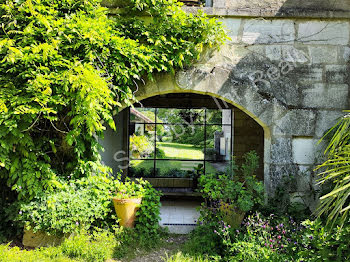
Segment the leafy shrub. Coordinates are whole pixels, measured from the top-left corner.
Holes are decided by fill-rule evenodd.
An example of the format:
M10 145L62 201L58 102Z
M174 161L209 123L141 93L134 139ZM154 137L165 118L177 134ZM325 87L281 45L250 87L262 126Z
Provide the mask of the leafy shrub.
M188 241L184 245L183 251L188 254L196 256L201 255L216 256L224 252L225 248L219 236L214 232L217 228L217 224L215 220L215 222L207 223L197 227L190 233L190 237Z
M297 186L297 176L305 176L305 173L300 173L296 174L284 174L278 184L274 193L273 197L269 198L268 203L260 207L259 210L264 214L268 215L272 213L276 214L281 216L287 214L292 217L300 221L304 220L310 217L312 213L310 209L307 204L307 201L294 203L291 200L291 194L297 191L296 184ZM309 189L305 196L309 198L316 198L317 196L318 190L315 190L311 182L309 182Z
M185 176L186 172L183 171L177 168L171 168L173 169L169 169L166 173L165 176L168 177L180 178Z
M0 5L0 15L3 26L0 32L0 139L0 175L19 200L26 202L58 189L62 181L84 177L91 175L91 164L100 165L100 146L96 137L103 136L106 124L115 130L112 111L119 108L123 102L129 105L135 100L133 93L136 81L147 75L151 78L152 72L171 72L190 64L198 58L204 47L222 44L226 38L223 28L213 19L209 19L201 12L197 14L186 14L175 1L126 1L125 14L116 19L109 19L107 9L101 7L98 0L32 0L30 1L2 1ZM144 16L145 12L156 18L145 23ZM10 220L18 211L6 216ZM5 198L4 203L13 203Z
M149 169L147 173L147 176L150 177L158 177L162 176L160 169L161 168L155 168L153 167Z
M166 157L166 155L163 149L159 148L156 148L156 158L161 159L167 158ZM152 152L153 153L149 156L154 157L154 153Z
M26 227L33 228L34 232L41 231L57 235L64 233L70 233L75 232L79 229L83 229L87 230L94 226L102 226L104 222L110 221L113 225L116 221L113 217L111 201L112 196L112 192L116 187L116 182L111 178L106 175L101 175L84 178L73 182L64 184L61 189L49 194L42 194L37 196L30 202L26 204L22 204L18 220L25 222Z
M331 136L329 143L325 151L327 159L323 164L318 166L319 169L324 171L319 173L320 179L320 184L331 183L333 184L332 191L322 196L318 212L319 216L324 214L327 215L327 222L334 226L336 222L341 225L348 220L350 205L350 175L349 177L350 169L350 110L345 110L347 114L340 119L335 126L332 127L325 135L322 139L326 139ZM336 219L341 216L341 219Z
M241 261L258 262L262 261L263 262L269 262L271 261L276 262L280 262L291 261L291 257L281 254L279 254L266 247L263 247L255 242L247 241L240 241L230 244L230 251L231 255L226 257L227 261Z
M248 216L243 223L242 231L245 235L245 239L249 239L257 243L263 247L269 248L273 251L280 253L292 253L297 250L303 247L301 241L304 231L305 227L291 217L285 216L278 217L273 214L269 216L265 217L259 213L255 213L255 214Z
M137 227L139 231L152 237L158 233L159 224L160 193L153 188L149 182L141 179L134 181L127 180L122 183L120 175L117 180L109 176L100 174L100 175L81 179L64 185L62 189L52 194L44 194L30 202L21 206L21 209L18 220L23 221L28 228L33 228L34 232L41 231L57 235L68 233L76 232L82 229L89 230L94 226L103 227L107 226L111 229L116 223L116 215L111 201L112 197L122 198L142 197L142 203L137 215Z
M325 227L323 222L319 219L313 221L307 220L303 222L303 226L305 227L302 238L301 243L304 248L300 250L298 254L300 258L306 261L350 261L350 221L347 221L343 227L337 227L329 228Z
M148 182L141 180L143 179L137 179L134 181L132 181L128 178L126 178L124 182L121 181L121 177L119 176L117 181L116 182L115 190L114 188L115 193L114 197L120 199L137 198L141 198L145 196L146 190L143 185Z
M159 232L160 210L160 199L161 193L153 188L151 184L148 181L140 180L138 182L142 186L143 190L143 196L142 200L141 205L137 213L137 216L135 228L142 234L151 238L157 237Z
M263 196L263 184L257 180L254 174L258 166L258 157L255 152L250 152L244 155L245 161L240 168L233 163L232 167L233 173L229 170L223 174L206 174L199 177L199 187L202 194L211 204L216 203L220 205L227 203L234 208L245 212L253 209L253 207L262 204Z
M132 178L139 177L145 177L146 171L148 171L144 168L136 168L132 166L129 166L128 173L128 177Z
M130 143L131 147L130 150L132 157L137 158L145 157L146 156L150 156L154 150L154 146L152 142L149 140L147 136L143 135L138 136L134 134L134 135L130 137Z
M216 150L213 148L206 148L206 151L204 153L206 154L206 158L210 160L216 160L217 158L217 150Z
M173 141L173 137L171 136L163 136L161 140L163 142L172 142Z
M343 228L326 228L323 222L319 219L313 221L307 220L301 223L296 221L292 218L287 216L278 217L272 214L266 217L258 213L256 213L247 217L242 224L241 229L234 229L222 221L215 227L215 231L219 238L219 242L224 248L220 255L228 261L348 261L350 256L349 246L350 244L350 223L345 224Z

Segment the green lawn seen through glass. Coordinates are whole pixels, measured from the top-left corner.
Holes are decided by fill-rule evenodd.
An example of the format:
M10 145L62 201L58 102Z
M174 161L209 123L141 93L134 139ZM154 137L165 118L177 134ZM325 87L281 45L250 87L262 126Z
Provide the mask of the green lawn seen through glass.
M199 164L204 162L195 160L204 160L204 155L202 147L196 147L193 145L176 143L162 142L157 142L157 147L164 151L166 159L174 159L174 161L170 160L156 160L156 168L161 170L162 173L166 173L168 170L175 169L185 170L190 166L196 167ZM132 160L131 166L137 169L144 168L145 170L149 170L154 167L154 162L149 160ZM207 161L206 166L206 172L216 172L215 168L209 163ZM185 159L190 160L195 159L194 161L175 161L178 160L183 160Z
M195 147L194 145L186 144L175 143L163 142L157 142L157 147L162 150L163 150L165 154L165 158L174 159L185 159L202 160L204 159L204 155L202 147Z

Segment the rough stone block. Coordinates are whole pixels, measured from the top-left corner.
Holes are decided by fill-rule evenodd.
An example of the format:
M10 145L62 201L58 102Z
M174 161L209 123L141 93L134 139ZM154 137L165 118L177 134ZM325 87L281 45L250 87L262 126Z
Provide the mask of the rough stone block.
M336 47L322 46L319 46L315 47L310 47L310 54L312 61L313 64L317 63L321 63L332 64L337 63L338 54L337 53L338 51Z
M323 111L318 111L317 114L316 128L315 133L316 133L316 137L322 137L325 133L330 128L337 122L340 117L344 115L345 114L340 111L329 111L321 110Z
M312 189L312 183L311 176L311 172L300 172L295 176L296 184L296 191L299 192L310 192L310 189ZM300 166L299 169L300 171Z
M300 102L298 90L297 84L296 86L295 83L291 82L289 77L282 77L277 81L271 82L271 90L269 93L273 96L280 102L283 104L293 106L298 106Z
M348 22L316 21L310 21L304 22L299 24L298 28L298 32L297 41L301 42L305 44L313 44L336 45L347 45L349 42L349 34L350 30Z
M310 57L309 50L306 48L297 48L293 46L288 46L288 45L282 47L282 60L285 61L295 63L293 64L299 63L303 64L307 63L311 63L311 59Z
M297 80L298 83L302 85L305 84L309 83L311 84L324 81L323 80L323 67L320 65L316 66L312 65L309 66L305 65L297 65L289 74L290 78L293 79Z
M329 101L330 104L332 104L332 108L348 109L349 103L349 85L347 84L329 84L328 87L327 94Z
M248 46L245 48L249 51L250 55L257 56L261 57L259 58L264 58L264 60L266 56L265 51L265 46L263 45L251 45L253 46Z
M280 185L282 181L283 176L295 175L298 171L298 169L297 165L293 164L270 164L269 175L269 181L267 181L268 184L270 188L267 188L268 192L268 194L273 194L278 185Z
M214 0L213 3L213 7L222 8L224 8L226 3L226 0Z
M347 66L345 65L326 65L325 68L325 72L326 82L331 83L339 83L341 84L346 83L346 80L348 76Z
M325 84L314 84L309 88L302 90L302 106L309 108L314 108L337 109L341 109L343 110L347 108L348 104L348 97L349 89L348 85L344 84L336 84L328 85L328 89Z
M293 138L292 142L293 148L293 162L297 164L311 165L315 163L315 147L318 141L317 139L309 138L305 138L303 137L299 138L295 137L297 138Z
M218 50L207 52L203 55L201 61L195 66L201 65L207 67L211 69L215 66L219 66L222 64L226 64L228 63L232 65L236 65L242 62L251 52L246 48L244 46L231 43L227 43Z
M281 45L269 45L267 46L266 47L266 55L268 59L275 61L275 60L280 61L282 60Z
M339 51L340 61L346 63L350 61L350 47L346 46L342 47L339 47Z
M305 202L303 196L304 198L304 194L299 192L293 192L295 193L290 193L290 202L293 204L302 204L302 206Z
M264 106L265 110L262 111L262 113L257 115L258 118L262 121L268 126L272 126L273 124L276 120L281 118L286 112L286 108L280 105L280 103L275 99L271 102L268 101L266 102L268 106Z
M224 26L228 36L232 39L231 40L230 42L238 42L239 38L239 30L241 23L241 19L233 18L227 18L223 19L219 19L219 20Z
M276 121L276 125L282 133L286 135L299 136L313 136L315 132L316 116L315 112L311 110L294 109L287 112L287 114L283 117L280 120Z
M271 148L271 160L270 158L271 163L277 164L281 164L292 163L292 145L291 141L293 141L289 138L281 137L277 137L272 139Z
M293 21L289 20L265 20L251 19L245 21L242 39L243 42L249 44L255 44L259 43L264 44L279 43L283 42L284 43L294 41L295 37L295 32L294 25Z
M152 80L148 80L145 85L141 83L142 84L138 85L138 89L135 94L136 95L138 99L143 99L141 98L147 97L151 94L155 94L154 95L159 93L159 89L158 84L157 82ZM163 86L165 87L168 85L166 84ZM170 82L169 82L170 84L172 83Z
M326 88L325 84L321 83L316 83L318 84L313 84L309 86L305 87L303 87L302 94L302 103L304 107L323 107L325 104L324 100L326 100L325 96L326 94Z

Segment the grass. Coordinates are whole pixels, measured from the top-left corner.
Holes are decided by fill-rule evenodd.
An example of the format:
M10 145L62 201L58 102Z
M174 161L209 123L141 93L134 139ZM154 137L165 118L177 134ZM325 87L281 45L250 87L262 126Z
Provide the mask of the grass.
M94 239L86 234L80 234L76 235L72 238L66 239L61 245L53 247L43 247L30 250L22 249L16 246L12 247L8 244L0 244L0 262L62 262L81 262L124 261L131 261L136 258L148 256L150 253L154 253L154 256L163 256L167 253L173 254L178 251L182 243L168 241L171 239L176 239L178 235L170 235L164 232L156 238L149 238L149 236L141 236L134 230L125 230L124 234L118 234L114 236L101 232Z
M100 229L90 233L83 231L78 234L73 234L64 240L60 245L51 247L43 247L30 250L21 249L16 246L10 248L10 244L0 244L0 262L20 262L24 261L29 262L71 262L75 261L96 262L102 262L113 257L114 251L120 244L116 237L113 233Z
M193 145L176 143L160 142L157 143L158 148L162 149L165 152L166 158L175 159L204 159L203 147L196 147Z
M204 155L202 147L195 147L194 145L175 143L161 142L157 142L158 148L163 150L165 154L165 158L170 159L174 159L174 161L168 161L158 160L156 168L160 169L162 174L172 169L188 170L192 170L193 168L199 166L197 165L204 162L200 161L177 161L175 160L196 159L204 159ZM143 168L149 170L155 166L153 160L132 160L132 166L138 169ZM207 161L206 166L206 171L211 173L215 173L216 169L211 165Z
M198 256L196 257L185 254L181 253L183 252L179 252L174 255L168 258L167 258L166 262L206 262L213 261L209 259L202 256Z

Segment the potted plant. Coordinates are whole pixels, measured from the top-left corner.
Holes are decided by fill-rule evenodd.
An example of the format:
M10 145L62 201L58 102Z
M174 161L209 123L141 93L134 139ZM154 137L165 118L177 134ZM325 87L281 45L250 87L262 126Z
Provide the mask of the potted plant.
M235 165L233 160L231 170L220 174L208 174L202 175L199 179L199 190L204 198L206 199L206 206L208 207L216 213L219 213L224 221L234 227L238 227L241 223L244 217L245 213L253 209L258 204L262 204L263 198L263 183L257 180L254 174L258 166L258 157L255 152L249 152L244 156L245 162L241 167Z
M136 217L136 213L139 208L141 204L142 198L144 195L145 189L137 178L136 181L131 181L128 179L124 182L120 182L117 184L116 195L112 199L116 213L119 219L120 226L131 228L134 227Z

